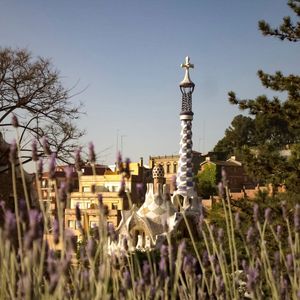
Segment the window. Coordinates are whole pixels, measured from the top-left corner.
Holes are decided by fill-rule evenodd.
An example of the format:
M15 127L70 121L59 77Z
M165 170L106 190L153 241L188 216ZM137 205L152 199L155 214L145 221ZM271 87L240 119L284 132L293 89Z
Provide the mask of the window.
M43 179L42 182L42 187L44 188L48 187L48 181L45 179Z
M112 203L112 208L113 210L117 210L118 208L118 207L117 203Z
M175 162L173 165L173 173L176 173L177 171L177 164Z
M91 187L89 186L83 186L82 188L82 192L91 192Z
M170 172L170 163L167 163L166 169L166 173L169 174Z
M75 229L75 225L76 227L75 223L77 223L73 220L69 220L68 223L68 227L72 229Z

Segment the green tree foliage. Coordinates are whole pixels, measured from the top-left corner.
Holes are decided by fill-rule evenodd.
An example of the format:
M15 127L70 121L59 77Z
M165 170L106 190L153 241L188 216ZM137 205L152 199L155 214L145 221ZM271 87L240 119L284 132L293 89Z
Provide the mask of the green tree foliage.
M246 145L252 146L256 145L255 140L255 123L253 119L242 115L235 116L231 124L231 125L225 132L225 137L220 140L215 147L213 151L220 152L226 152L227 154L232 153L236 154L236 151Z
M262 184L268 183L273 185L273 192L275 192L277 187L278 187L285 182L286 174L287 163L287 159L281 155L273 145L266 144L260 145L254 149L248 147L244 147L242 151L240 152L241 158L245 166L246 172L254 179Z
M258 75L263 86L277 92L287 92L287 97L285 101L281 101L278 97L273 97L273 99L269 99L264 95L259 96L255 99L238 99L233 91L229 92L229 101L231 104L238 105L241 110L248 110L251 115L259 116L262 114L266 115L270 118L279 118L283 122L287 122L283 125L286 127L287 133L291 134L296 141L299 142L299 138L300 120L299 116L300 112L300 77L292 74L285 76L279 71L272 75L259 70ZM277 29L272 29L269 24L264 21L259 21L259 27L264 35L270 35L296 42L300 42L300 21L294 26L289 17L284 17L284 23ZM287 3L296 14L299 19L300 17L300 0L292 0Z
M242 110L248 111L253 117L252 121L238 116L232 121L232 126L227 129L225 133L225 137L216 144L215 150L220 150L235 154L239 153L242 159L248 173L258 180L270 183L275 187L283 183L291 190L295 191L300 180L299 163L300 150L298 145L300 141L300 76L291 74L286 76L279 71L274 74L268 74L259 69L258 76L263 86L276 92L283 92L287 97L283 100L275 96L271 99L264 95L260 95L254 99L239 99L233 91L229 92L229 103L236 105ZM285 17L282 24L277 28L273 28L265 21L259 21L259 28L263 35L276 37L282 40L286 40L296 42L300 42L300 22L293 23L290 17ZM291 0L287 3L297 17L300 18L300 0ZM283 157L279 152L288 145L292 145L292 155L288 158ZM250 131L245 133L240 127L243 126ZM237 117L239 121L238 125L233 126Z
M288 189L295 192L300 194L300 186L299 182L300 176L300 145L296 143L291 149L291 155L288 159L288 164L286 168L286 172L287 176L286 175L285 183Z
M198 173L197 178L196 178L198 194L202 197L204 198L208 198L212 195L216 195L216 188L217 172L216 165L212 163L208 163L204 165L204 170Z
M263 20L262 19L259 23L259 29L262 31L263 35L270 36L274 36L282 40L286 39L293 42L296 42L300 40L300 23L294 24L289 16L285 16L282 23L278 28L271 28L271 27L268 23ZM300 1L298 0L289 0L288 3L289 6L294 12L299 18L300 16Z

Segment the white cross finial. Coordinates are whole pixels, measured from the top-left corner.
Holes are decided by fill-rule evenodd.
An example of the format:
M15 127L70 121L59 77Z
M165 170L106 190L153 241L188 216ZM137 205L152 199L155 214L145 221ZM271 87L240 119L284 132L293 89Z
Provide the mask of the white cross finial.
M194 65L190 63L190 59L189 56L186 56L185 61L185 63L180 65L183 68L185 68L185 75L183 80L180 84L180 86L194 86L194 84L191 80L189 74L189 70L190 68L194 68Z
M188 55L187 57L186 55L185 62L186 63L182 64L181 65L182 68L186 68L188 70L190 68L194 68L194 65L190 63L190 59Z

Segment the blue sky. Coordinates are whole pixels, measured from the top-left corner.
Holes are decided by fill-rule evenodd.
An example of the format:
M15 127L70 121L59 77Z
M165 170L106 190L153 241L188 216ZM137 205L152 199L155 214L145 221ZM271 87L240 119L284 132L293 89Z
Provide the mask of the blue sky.
M238 109L227 102L227 91L234 90L241 97L254 97L260 94L273 95L269 91L262 88L256 74L258 68L270 72L281 70L285 73L299 73L300 61L299 44L293 44L262 36L257 28L257 20L264 19L274 25L280 24L283 16L292 14L284 0L188 0L184 1L158 0L81 1L77 0L26 1L0 0L0 46L27 48L35 55L51 58L53 63L60 71L66 87L71 87L78 82L75 91L86 90L73 100L84 102L86 114L77 124L88 131L82 143L94 142L99 156L99 162L112 163L115 157L117 136L119 134L119 147L123 138L123 154L136 161L142 155L147 162L150 155L178 154L180 127L179 117L181 96L178 86L183 77L184 72L179 67L187 54L196 67L191 72L191 77L196 86L193 98L194 121L193 126L194 149L203 152L210 150L224 134L233 117L239 113Z

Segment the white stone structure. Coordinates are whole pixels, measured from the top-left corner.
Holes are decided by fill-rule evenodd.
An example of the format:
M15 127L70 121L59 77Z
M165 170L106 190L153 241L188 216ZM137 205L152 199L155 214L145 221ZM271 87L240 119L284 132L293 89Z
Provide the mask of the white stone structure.
M166 235L172 235L182 228L186 226L185 221L196 223L198 222L198 218L201 211L200 201L195 191L193 182L192 159L192 122L193 118L192 105L192 95L195 85L191 80L189 76L189 68L194 68L186 56L186 62L180 66L186 69L184 80L180 83L180 87L182 94L182 107L180 115L181 125L180 156L177 177L177 188L171 200L164 184L164 168L160 165L156 165L153 169L152 173L154 183L147 183L147 191L145 197L145 202L138 210L134 205L131 210L122 212L122 219L117 229L119 236L119 243L113 243L109 246L110 252L119 250L123 250L124 239L128 240L129 251L139 250L141 251L160 246L166 239Z
M177 189L174 194L172 200L175 205L185 210L201 211L200 203L200 199L198 197L194 187L192 161L192 148L193 144L192 139L192 122L193 118L192 105L192 95L195 85L190 78L189 71L190 68L194 68L194 65L190 63L190 58L187 56L184 64L181 64L181 68L185 68L185 75L180 84L180 89L182 93L181 114L180 112L181 130L180 148L179 155L180 155L176 181L177 185Z

